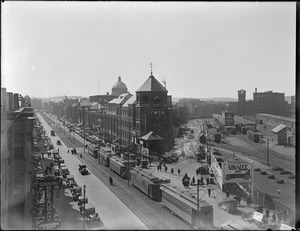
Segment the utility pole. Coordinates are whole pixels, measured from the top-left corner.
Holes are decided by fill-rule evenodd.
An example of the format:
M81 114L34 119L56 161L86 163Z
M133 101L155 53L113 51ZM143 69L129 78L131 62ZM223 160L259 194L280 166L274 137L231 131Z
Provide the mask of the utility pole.
M191 184L189 185L196 186L197 186L197 230L199 230L199 206L200 208L199 202L200 198L199 200L199 193L200 179L198 179L197 182L197 184Z
M267 140L267 164L269 167L269 137Z

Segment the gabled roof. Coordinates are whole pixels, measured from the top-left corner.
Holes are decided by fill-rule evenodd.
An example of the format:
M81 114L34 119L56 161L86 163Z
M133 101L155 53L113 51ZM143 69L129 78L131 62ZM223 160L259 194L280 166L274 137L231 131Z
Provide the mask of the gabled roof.
M131 93L124 93L119 96L119 97L112 100L107 103L111 104L123 104L127 100L129 96L133 96L132 95Z
M136 101L136 95L134 95L128 99L123 105L123 107L128 107L128 105L134 104Z
M141 139L149 141L156 140L163 140L163 138L156 134L152 131L150 131L150 132L142 137L141 138Z
M99 103L97 103L97 102L93 104L90 108L90 110L98 110L104 108L104 106Z
M168 92L164 86L155 79L155 77L151 75L141 86L141 87L138 88L136 92Z
M281 125L279 125L272 130L272 132L277 133L278 133L284 129L288 128L287 127L287 125L279 124Z

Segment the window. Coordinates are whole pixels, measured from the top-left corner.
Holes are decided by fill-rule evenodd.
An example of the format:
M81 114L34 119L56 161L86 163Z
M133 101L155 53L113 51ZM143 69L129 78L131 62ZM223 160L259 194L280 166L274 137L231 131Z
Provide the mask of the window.
M142 100L143 100L144 103L148 103L149 101L149 97L147 96L143 96Z
M160 101L160 97L159 96L155 96L154 99L154 103L159 103Z

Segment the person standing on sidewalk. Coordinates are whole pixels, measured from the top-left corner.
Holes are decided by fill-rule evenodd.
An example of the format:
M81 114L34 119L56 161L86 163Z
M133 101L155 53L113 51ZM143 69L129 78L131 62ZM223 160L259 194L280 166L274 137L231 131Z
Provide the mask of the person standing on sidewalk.
M174 169L172 167L171 169L171 174L175 173L174 172Z
M178 169L177 173L178 171L178 175L180 175L180 169Z
M69 148L67 153L71 153L69 151Z
M209 198L211 194L211 189L209 187L208 189L208 194Z

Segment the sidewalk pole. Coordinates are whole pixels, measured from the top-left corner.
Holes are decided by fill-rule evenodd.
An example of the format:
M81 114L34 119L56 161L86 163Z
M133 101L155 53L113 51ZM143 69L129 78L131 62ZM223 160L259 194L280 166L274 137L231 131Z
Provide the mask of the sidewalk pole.
M84 198L83 202L84 206L84 211L83 217L84 219L83 228L85 231L85 217L86 213L85 206L85 197L86 187L84 184Z
M198 179L197 184L197 230L199 230L199 185L200 181Z

